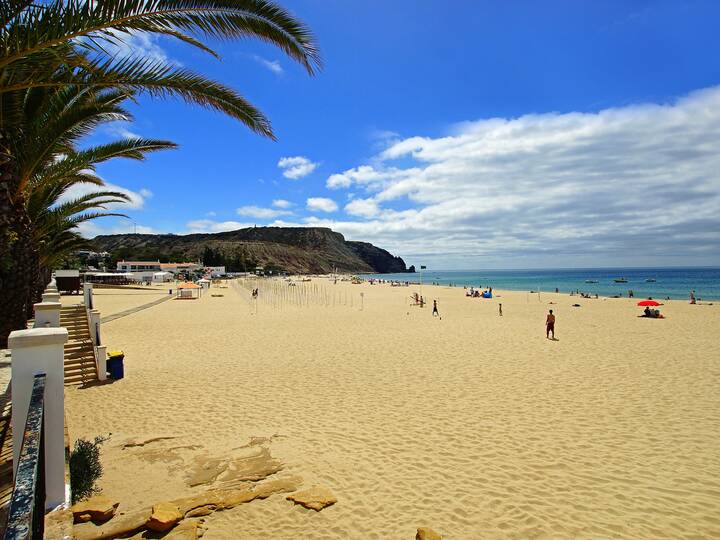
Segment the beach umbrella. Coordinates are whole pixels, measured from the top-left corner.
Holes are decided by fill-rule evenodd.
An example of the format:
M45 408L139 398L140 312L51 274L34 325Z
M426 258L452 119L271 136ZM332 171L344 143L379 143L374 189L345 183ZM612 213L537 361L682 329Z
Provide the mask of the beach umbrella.
M645 300L638 302L637 306L658 306L662 305L653 300Z

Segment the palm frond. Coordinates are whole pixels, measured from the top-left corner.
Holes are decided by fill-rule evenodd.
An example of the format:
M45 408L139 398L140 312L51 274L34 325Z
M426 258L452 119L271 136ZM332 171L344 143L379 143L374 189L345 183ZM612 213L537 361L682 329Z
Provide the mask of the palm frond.
M271 138L275 138L268 119L246 99L233 90L219 83L185 69L175 67L167 62L126 56L122 58L94 62L90 72L65 72L59 75L40 77L12 86L0 87L0 94L33 88L73 85L80 87L100 88L111 87L124 89L135 92L143 92L159 98L178 96L186 101L215 109L241 121L253 131Z
M275 45L306 68L311 75L321 66L320 56L312 34L306 26L281 7L267 0L99 0L95 2L72 0L62 2L56 0L39 13L35 10L28 10L5 27L0 36L0 43L8 53L0 61L0 68L27 59L78 38L90 37L96 40L107 39L110 31L129 32L135 31L178 36L177 32L191 33L217 39L256 38ZM28 26L35 28L34 32L24 31Z
M144 160L147 153L152 152L169 149L176 149L178 145L170 141L139 138L129 138L110 143L96 146L75 152L75 157L78 161L93 165L115 158L125 158L139 160Z

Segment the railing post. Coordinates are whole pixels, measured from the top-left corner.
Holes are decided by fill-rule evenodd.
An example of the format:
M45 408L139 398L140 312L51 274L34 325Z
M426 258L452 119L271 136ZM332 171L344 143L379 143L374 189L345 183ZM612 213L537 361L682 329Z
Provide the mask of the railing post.
M56 328L60 327L61 304L58 302L44 302L34 304L35 319L34 328L46 328L44 327Z
M101 345L100 324L101 314L99 310L89 310L88 313L88 321L89 329L93 343L96 347L97 346Z
M93 303L93 283L83 283L84 304L87 310L91 310L94 308Z
M98 378L101 382L107 379L107 346L98 346L95 348L96 354L97 368Z
M60 294L55 291L51 291L47 290L43 293L42 298L42 302L60 302Z
M63 359L64 345L68 338L68 331L64 328L35 328L15 331L10 334L8 342L11 353L11 375L13 443L13 470L16 472L35 374L46 373L44 430L46 491L46 509L54 508L66 502L65 479L64 412L64 370Z

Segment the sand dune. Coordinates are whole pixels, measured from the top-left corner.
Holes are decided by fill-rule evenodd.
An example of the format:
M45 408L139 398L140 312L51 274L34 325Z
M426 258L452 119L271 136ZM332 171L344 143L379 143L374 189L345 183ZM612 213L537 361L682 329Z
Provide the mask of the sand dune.
M430 308L409 307L411 289L324 282L337 297L335 307L293 307L267 298L261 281L261 299L256 314L246 290L214 289L200 301L169 301L104 325L104 342L126 352L126 378L111 385L66 390L70 434L75 438L113 433L102 455L106 473L100 484L106 493L119 497L125 510L194 493L215 483L190 487L187 474L198 462L231 458L253 437L264 437L263 446L284 465L281 474L301 474L306 486L326 485L340 502L316 514L277 496L209 516L205 538L413 538L417 526L431 526L448 538L690 538L720 537L720 344L720 306L693 306L673 301L664 306L665 321L636 318L640 310L630 299L579 299L564 295L503 292L493 300L468 299L461 288L423 287L426 298L438 298L442 319L432 318ZM103 314L122 311L138 299L99 293L95 301ZM545 340L543 319L550 306L557 312L557 341ZM177 437L123 449L125 442L160 437ZM497 316L497 302L503 303L504 317Z

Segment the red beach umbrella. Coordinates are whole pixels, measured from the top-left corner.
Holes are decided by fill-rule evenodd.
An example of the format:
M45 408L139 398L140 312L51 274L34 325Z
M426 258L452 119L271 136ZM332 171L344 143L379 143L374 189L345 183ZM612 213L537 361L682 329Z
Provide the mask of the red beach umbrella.
M653 300L645 300L638 302L637 306L660 306L661 304Z

